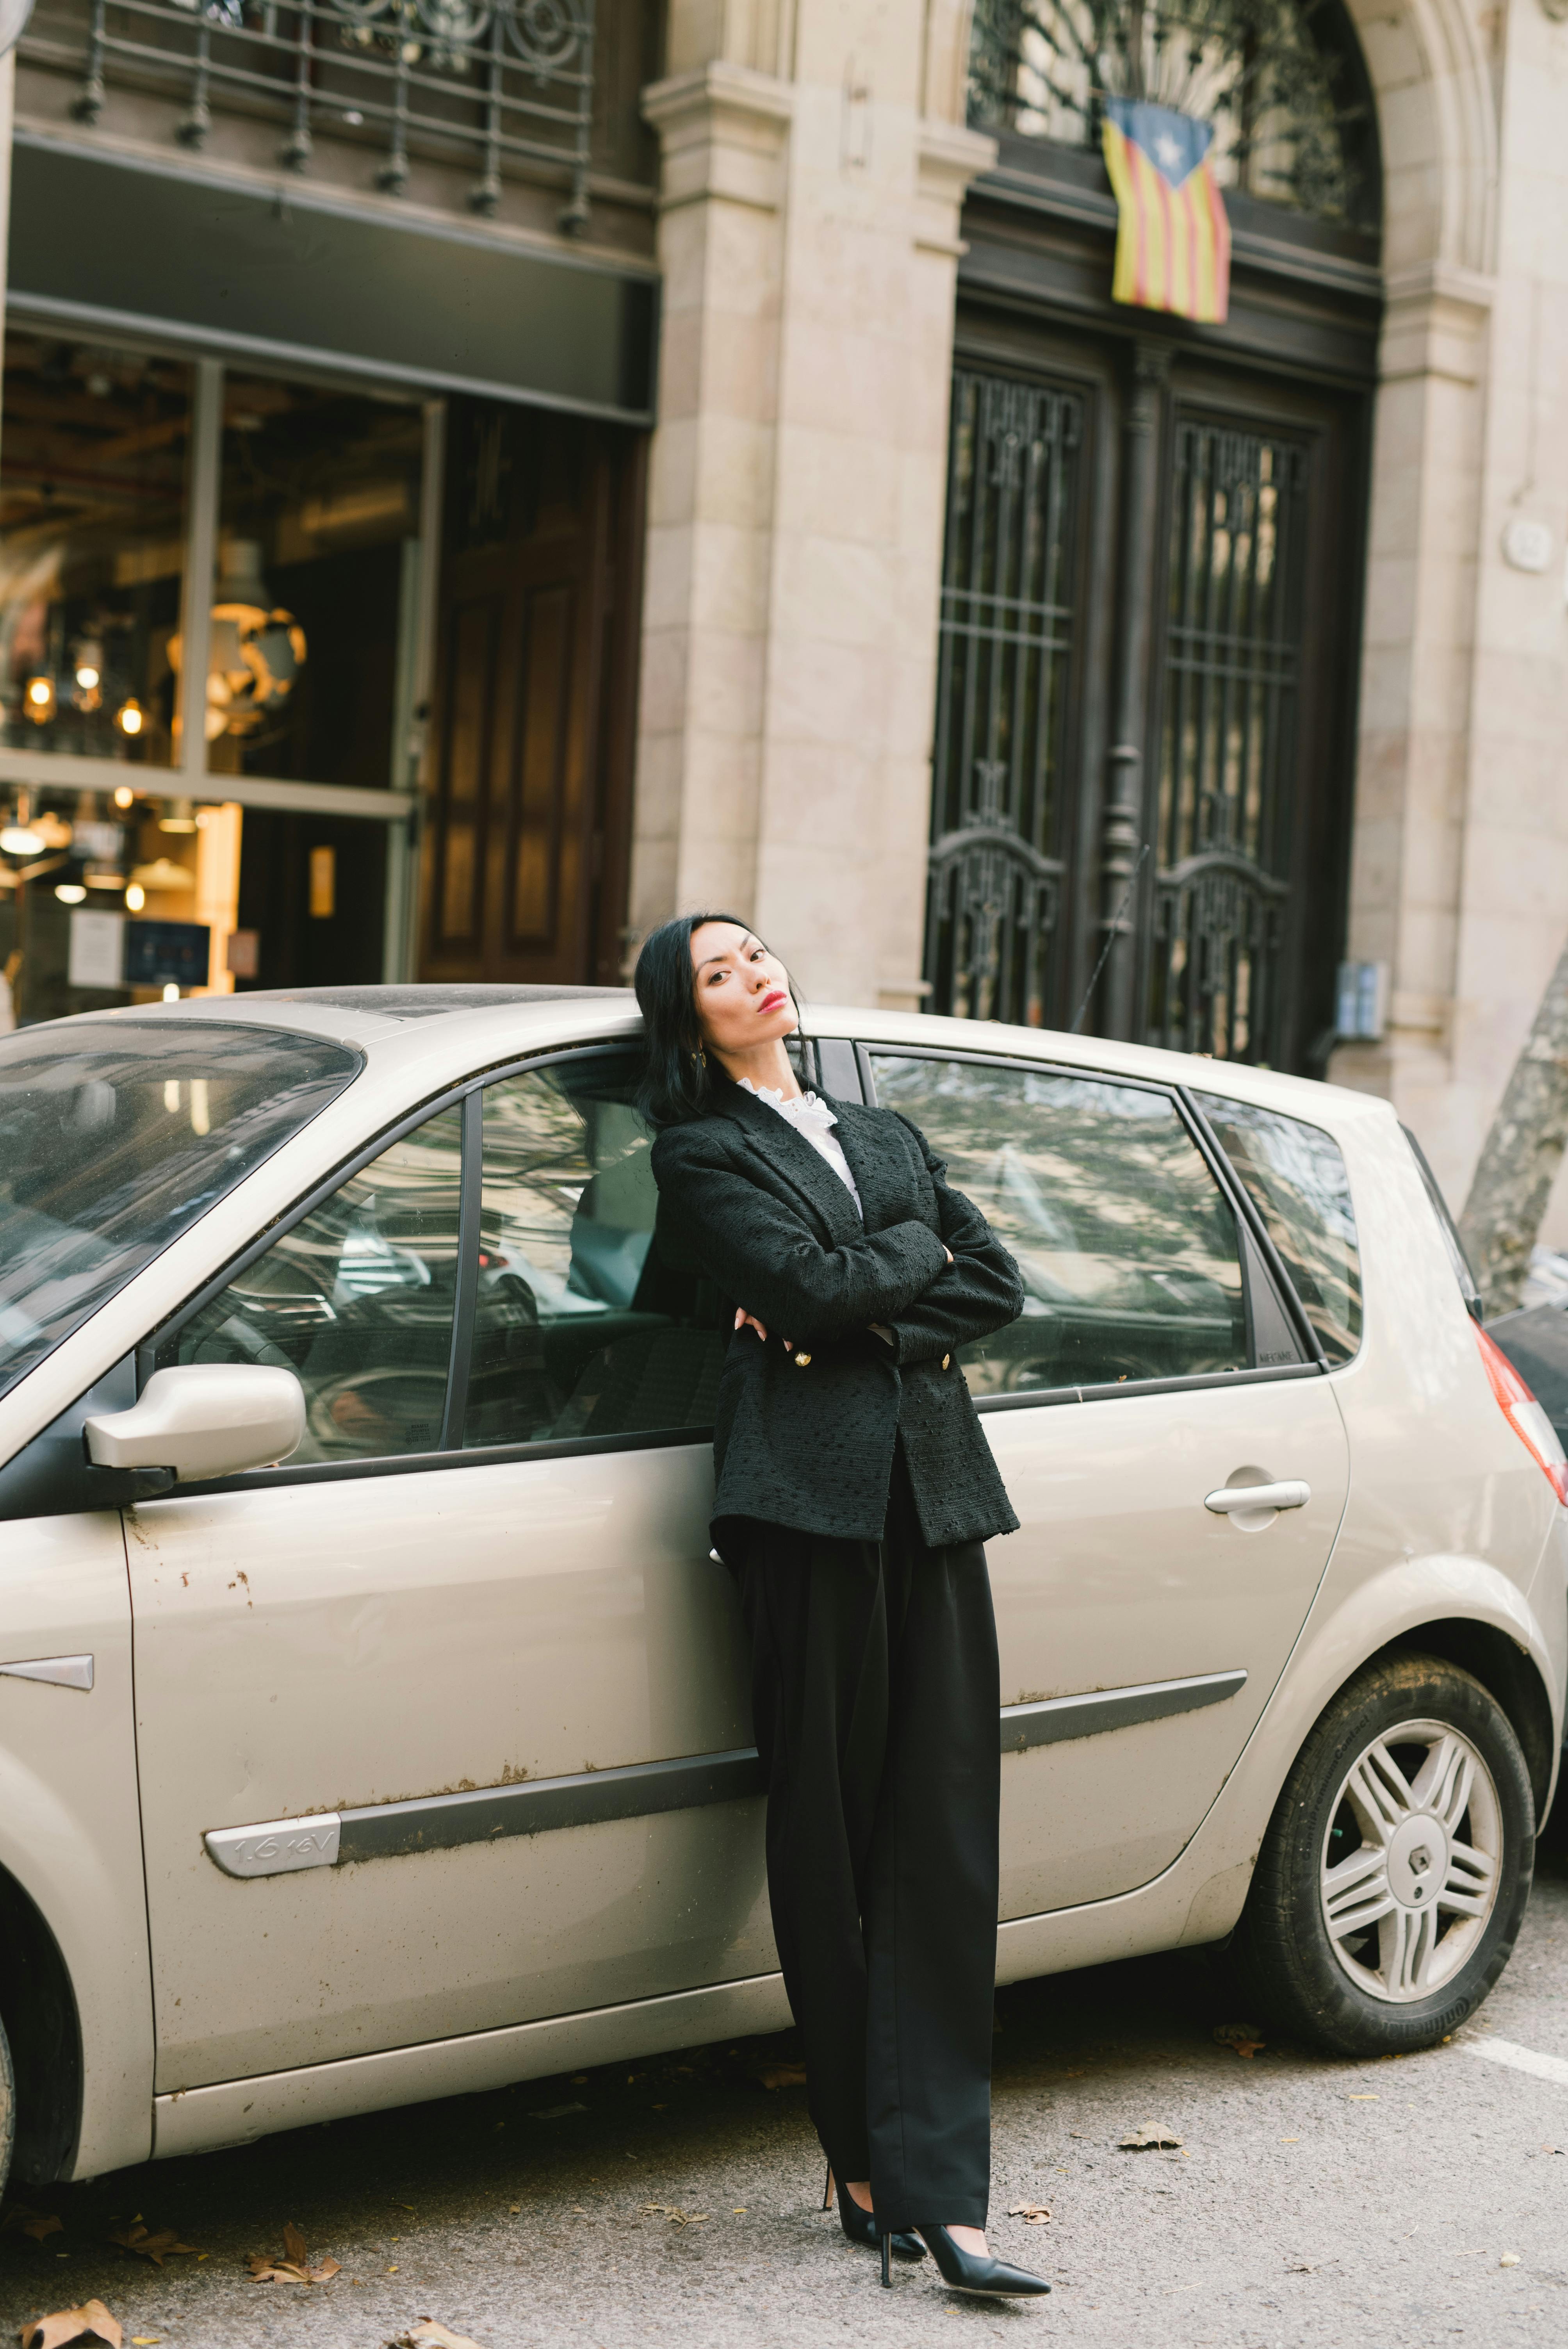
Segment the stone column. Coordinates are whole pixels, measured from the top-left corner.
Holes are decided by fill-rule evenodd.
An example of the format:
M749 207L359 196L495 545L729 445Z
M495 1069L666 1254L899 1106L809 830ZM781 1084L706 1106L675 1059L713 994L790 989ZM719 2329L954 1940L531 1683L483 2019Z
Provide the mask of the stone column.
M1355 959L1387 964L1390 982L1387 1034L1382 1043L1340 1046L1328 1072L1335 1081L1389 1097L1436 1156L1448 1086L1470 727L1490 280L1451 264L1425 263L1389 278L1375 431L1347 953Z
M632 911L635 929L701 902L728 903L792 960L809 996L911 1007L918 1004L958 217L965 186L995 150L949 116L961 104L964 10L908 0L800 0L788 26L725 11L721 56L695 56L714 16L676 1L670 34L672 74L644 98L665 147L660 243L667 304L652 481Z

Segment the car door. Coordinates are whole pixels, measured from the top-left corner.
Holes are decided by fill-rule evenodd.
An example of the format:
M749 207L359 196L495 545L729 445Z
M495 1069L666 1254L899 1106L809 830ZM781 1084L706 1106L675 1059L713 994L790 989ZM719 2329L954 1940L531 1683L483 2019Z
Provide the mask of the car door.
M965 1367L1022 1527L990 1547L1005 1692L1001 1914L1011 1918L1107 1898L1149 1881L1178 1855L1213 1801L1274 1689L1326 1568L1346 1494L1347 1454L1341 1417L1305 1331L1273 1279L1249 1219L1239 1216L1202 1124L1169 1087L1016 1062L871 1048L867 1058L879 1101L909 1115L1016 1254L1026 1283L1024 1317L965 1353ZM1305 1488L1300 1506L1214 1511L1205 1502L1223 1490L1284 1482Z
M629 1104L634 1069L625 1051L586 1050L533 1063L436 1106L377 1145L144 1348L141 1367L237 1359L287 1363L306 1391L307 1437L289 1464L148 1503L129 1514L139 1768L159 2034L161 2091L428 2041L766 1971L772 1964L736 1615L727 1577L707 1556L716 1303L649 1263L654 1200L646 1133Z

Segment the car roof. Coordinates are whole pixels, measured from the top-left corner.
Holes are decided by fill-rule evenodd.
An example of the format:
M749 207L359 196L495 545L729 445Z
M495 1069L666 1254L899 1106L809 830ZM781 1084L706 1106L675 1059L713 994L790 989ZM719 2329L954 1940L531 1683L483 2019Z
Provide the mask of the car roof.
M397 1021L450 1016L467 1011L584 999L619 999L631 998L633 990L582 985L455 983L344 986L249 990L242 997L203 999L210 1003L257 1005L320 1005L330 1009L362 1011Z
M366 1051L387 1074L403 1065L433 1085L515 1055L571 1045L592 1008L591 1033L606 1041L635 1037L641 1026L632 988L568 985L434 982L424 984L303 987L201 997L80 1015L47 1024L63 1031L133 1016L139 1022L234 1021L334 1039ZM905 1048L1046 1061L1057 1066L1215 1091L1321 1123L1356 1123L1393 1115L1387 1100L1264 1068L1123 1041L989 1021L811 1003L801 1024L808 1036L861 1038L872 1050Z

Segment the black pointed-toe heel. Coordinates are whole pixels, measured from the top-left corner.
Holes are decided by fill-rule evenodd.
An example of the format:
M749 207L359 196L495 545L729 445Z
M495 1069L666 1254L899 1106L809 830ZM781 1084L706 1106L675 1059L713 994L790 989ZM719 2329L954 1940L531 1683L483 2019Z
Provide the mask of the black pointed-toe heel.
M888 2245L899 2257L917 2261L925 2257L924 2247L913 2234L898 2230L884 2238L872 2212L864 2210L845 2188L837 2190L837 2204L841 2225L847 2240L860 2247L875 2249L882 2244L885 2267ZM822 2208L825 2211L831 2207L835 2189L833 2175L830 2163L825 2184Z
M921 2224L917 2230L933 2255L942 2278L951 2289L982 2297L1037 2296L1049 2293L1053 2287L1042 2277L989 2255L980 2256L962 2249L944 2226Z

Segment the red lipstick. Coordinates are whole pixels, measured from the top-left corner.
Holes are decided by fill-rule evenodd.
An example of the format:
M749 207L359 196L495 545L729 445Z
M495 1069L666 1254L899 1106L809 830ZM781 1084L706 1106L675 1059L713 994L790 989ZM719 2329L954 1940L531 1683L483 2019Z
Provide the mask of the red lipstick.
M759 1002L758 1009L759 1015L769 1013L783 1006L788 1000L787 995L783 989L775 988L768 992Z

